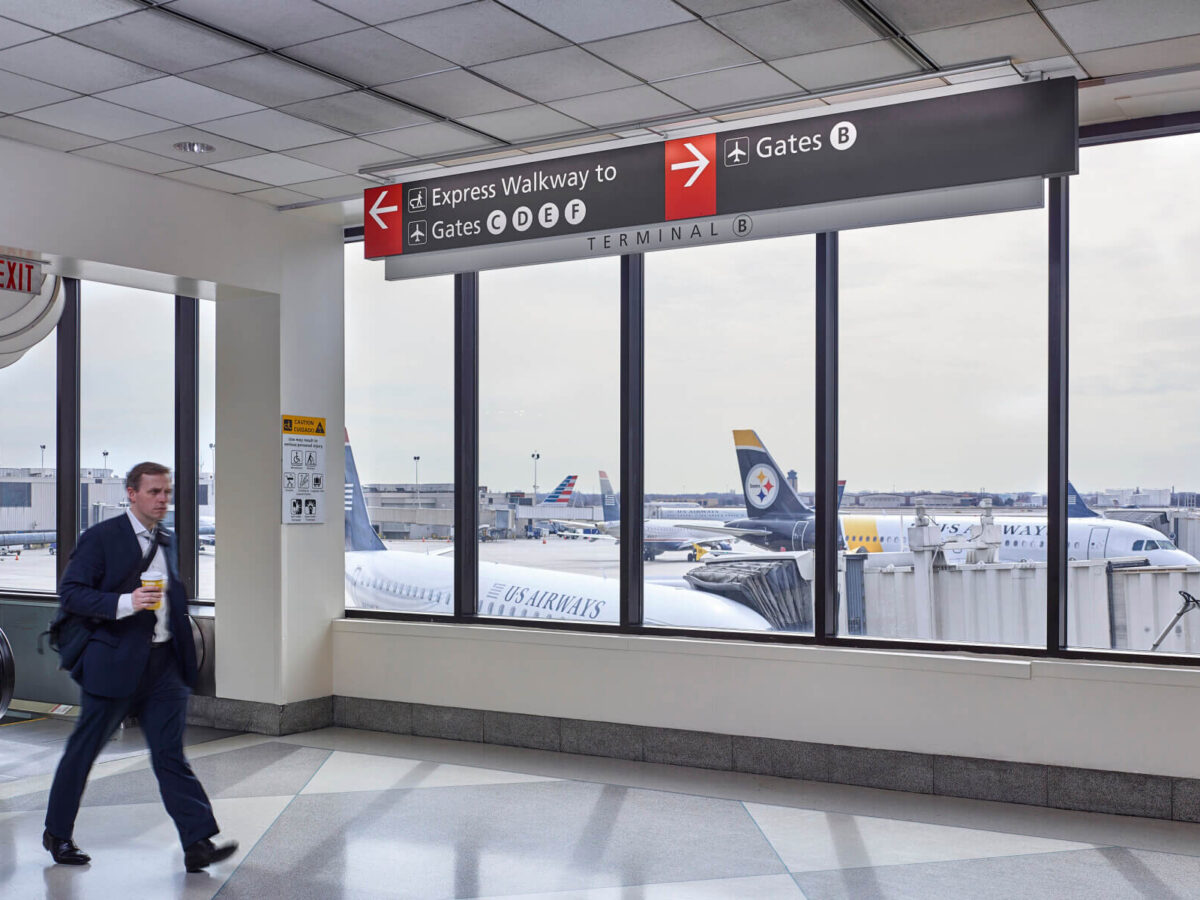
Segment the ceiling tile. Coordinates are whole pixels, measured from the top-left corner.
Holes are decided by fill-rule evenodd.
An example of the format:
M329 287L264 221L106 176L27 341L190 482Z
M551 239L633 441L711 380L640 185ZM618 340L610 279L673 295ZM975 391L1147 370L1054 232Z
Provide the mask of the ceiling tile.
M513 90L539 101L549 101L636 85L636 79L577 47L569 47L476 66L476 72Z
M176 73L252 55L258 51L249 45L228 38L160 10L146 10L95 24L68 32L65 37L90 47L170 73Z
M0 48L6 48L42 38L48 36L47 32L24 25L14 21L0 19Z
M1156 0L1152 3L1109 0L1096 0L1090 3L1070 6L1045 11L1045 17L1074 51L1079 53L1200 33L1200 4L1193 0Z
M696 109L713 109L736 104L796 95L802 92L796 84L764 63L751 65L688 76L656 83L656 88Z
M286 151L287 155L301 159L345 173L354 173L363 167L397 160L404 155L393 149L356 138L326 143Z
M295 183L290 186L294 189L321 199L332 199L360 194L366 189L379 186L378 182L350 175L343 175L338 177L306 182Z
M262 149L230 139L226 137L192 127L179 127L164 131L140 136L122 141L123 144L177 160L183 164L194 165L201 162L208 164L264 153ZM183 142L204 143L214 147L214 151L202 155L174 149L174 144Z
M434 123L370 135L367 139L373 142L408 155L417 157L438 155L479 148L493 146L495 142L467 130L448 123Z
M27 143L62 151L68 151L97 144L99 140L92 136L57 128L15 116L0 117L0 136Z
M314 0L194 0L174 0L165 7L174 12L178 12L269 48L276 49L360 28L359 22Z
M916 62L887 40L853 46L772 61L773 66L810 91L864 82L918 72L920 68Z
M565 46L568 42L491 0L475 2L401 20L381 27L394 35L461 65L472 65Z
M528 99L505 89L464 69L452 69L377 87L380 91L444 116L457 117L510 108L527 104Z
M936 0L873 0L874 9L902 32L917 32L934 30L1030 12L1028 0Z
M1099 77L1193 65L1200 59L1200 36L1194 35L1170 40L1156 41L1130 46L1078 54L1078 61L1092 77Z
M75 151L74 155L83 156L100 161L152 174L157 174L178 169L179 163L175 160L160 156L120 144L107 143Z
M238 193L265 188L265 183L239 177L204 167L195 167L174 172L164 173L164 177L201 187L231 193Z
M570 0L502 0L505 5L577 43L581 43L692 20L694 16L670 0Z
M720 122L732 122L747 118L756 118L764 116L776 115L828 106L825 102L819 99L813 99L760 107L728 113L723 113L713 116Z
M72 42L59 37L51 37L0 51L0 68L83 93L97 92L162 76L162 72Z
M234 96L173 76L115 89L98 95L101 99L186 124L233 116L262 109L258 105Z
M588 95L560 101L550 104L554 109L594 126L605 126L628 123L635 123L641 120L691 113L688 107L648 86L640 85L608 92Z
M521 141L572 133L587 129L584 124L552 109L538 104L514 109L482 114L461 119L462 123L506 141Z
M287 48L287 55L341 77L347 78L366 86L389 83L453 67L451 63L422 49L374 28L369 28Z
M911 41L942 67L1004 57L1019 61L1064 55L1067 51L1036 14L1032 13L968 25L911 35Z
M203 123L205 129L243 142L275 151L341 139L347 135L322 126L296 118L274 110L261 111Z
M144 8L142 4L132 0L89 0L85 3L78 0L0 0L0 15L54 33L75 28Z
M342 173L301 160L279 154L274 153L213 164L209 167L225 173L262 182L266 184L278 186L338 176Z
M349 86L343 82L319 74L306 67L278 57L264 54L187 72L183 78L269 107L278 106L346 91Z
M755 62L758 58L704 22L691 22L587 44L588 50L641 78L653 81Z
M367 24L375 25L450 7L473 1L471 0L322 0L325 4L354 17Z
M778 2L778 0L676 0L681 6L685 7L702 16L706 17L766 5Z
M0 112L13 113L66 100L78 96L73 92L46 84L42 82L6 72L0 72Z
M316 198L306 195L289 188L271 187L239 194L240 196L277 207L308 202Z
M123 107L91 97L82 97L57 104L25 112L24 117L53 126L92 135L112 141L120 140L169 128L175 124L167 120Z
M364 91L357 91L293 104L282 108L282 112L333 127L352 134L360 134L388 130L431 121L431 117L394 102Z
M788 0L782 3L716 16L710 20L712 24L751 51L766 59L782 58L870 41L881 36L838 0Z
M514 158L527 155L524 151L516 149L506 149L469 155L452 159L441 160L439 164L447 168L464 165L470 165L504 159Z

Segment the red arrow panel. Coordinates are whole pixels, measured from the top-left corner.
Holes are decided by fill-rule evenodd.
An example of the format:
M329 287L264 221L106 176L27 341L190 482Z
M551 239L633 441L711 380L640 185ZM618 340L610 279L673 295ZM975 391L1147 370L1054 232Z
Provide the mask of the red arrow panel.
M665 143L665 220L673 220L716 215L716 137L714 133L700 136L671 140Z
M367 260L402 254L404 244L403 201L403 184L395 184L380 188L365 189L364 194L364 255Z

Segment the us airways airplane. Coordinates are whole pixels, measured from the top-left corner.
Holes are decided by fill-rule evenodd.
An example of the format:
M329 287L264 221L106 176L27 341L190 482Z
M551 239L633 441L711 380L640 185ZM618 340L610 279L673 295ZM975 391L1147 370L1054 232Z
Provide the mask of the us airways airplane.
M735 430L733 434L748 516L725 523L723 531L735 530L742 539L768 549L804 550L813 548L815 536L814 511L803 503L789 484L780 477L781 471L754 430ZM1103 518L1087 506L1073 486L1068 484L1068 558L1076 560L1142 555L1154 566L1200 565L1199 560L1180 550L1159 531L1134 523ZM916 516L866 513L839 514L841 541L849 553L864 549L869 552L904 551L908 549L907 529L916 523ZM1046 561L1047 523L1045 516L1005 516L994 519L1002 529L1003 541L997 552L1000 561ZM969 540L972 526L980 525L979 515L937 515L935 522L946 540ZM946 555L954 562L966 557L968 550L947 548Z
M349 441L345 445L345 592L348 605L359 608L448 614L453 612L453 558L388 550L372 528ZM481 561L479 565L479 615L616 624L619 620L619 580ZM644 587L644 621L648 625L729 630L771 630L767 620L739 602L705 591L648 583Z
M695 522L662 518L646 518L643 524L643 553L645 561L651 561L663 552L674 551L688 551L688 561L694 561L714 549L728 550L730 542L737 534L733 531L725 531L721 525L707 525L702 529L692 527ZM607 473L601 469L599 476L602 498L603 520L588 522L563 522L572 526L592 526L614 539L620 538L620 506Z

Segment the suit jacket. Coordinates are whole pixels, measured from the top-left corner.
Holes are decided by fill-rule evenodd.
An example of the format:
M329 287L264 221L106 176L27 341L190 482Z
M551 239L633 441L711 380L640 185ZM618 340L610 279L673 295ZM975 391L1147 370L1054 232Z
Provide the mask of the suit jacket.
M109 697L127 697L135 692L149 656L156 620L154 611L142 610L119 620L116 616L119 596L140 586L142 549L127 515L123 514L86 530L80 537L65 570L59 588L61 606L76 615L101 619L70 675L89 693ZM168 622L183 681L190 687L196 682L197 670L195 647L187 611L186 589L179 576L174 535L168 533L163 547L168 566Z

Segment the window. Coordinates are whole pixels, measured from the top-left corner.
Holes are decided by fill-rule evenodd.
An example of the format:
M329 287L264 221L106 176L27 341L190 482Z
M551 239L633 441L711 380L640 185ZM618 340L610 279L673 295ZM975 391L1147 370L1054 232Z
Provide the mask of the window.
M215 470L216 456L215 431L215 301L199 300L198 305L198 392L197 396L198 434L197 510L198 536L197 598L214 600L216 556L218 551L216 529L216 493Z
M453 558L450 552L454 523L454 296L451 276L391 282L383 280L382 265L362 259L362 244L345 245L346 477L346 601L347 607L441 614L453 614Z
M54 591L56 584L56 559L52 552L56 539L56 417L56 332L52 332L13 363L0 369L0 589L27 591Z

